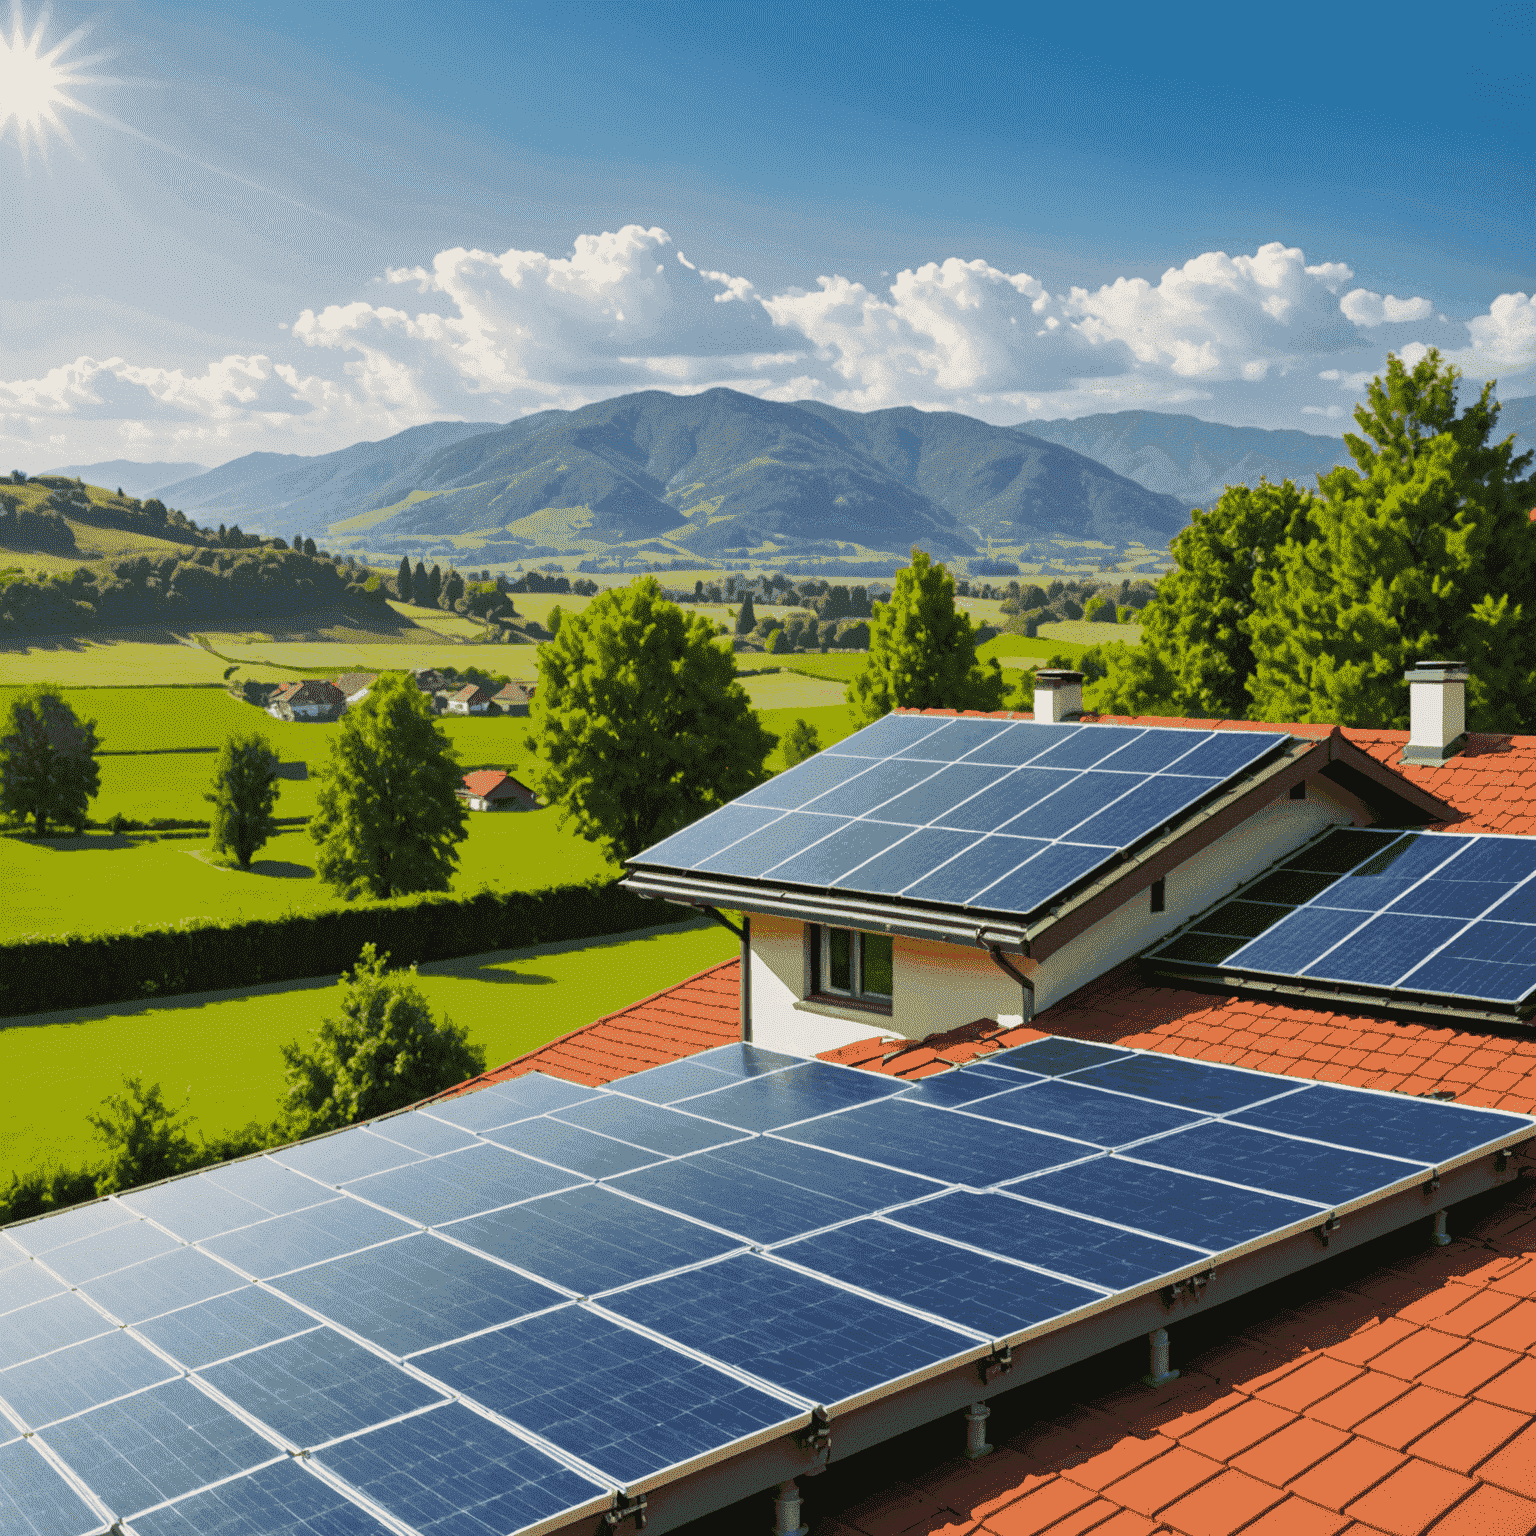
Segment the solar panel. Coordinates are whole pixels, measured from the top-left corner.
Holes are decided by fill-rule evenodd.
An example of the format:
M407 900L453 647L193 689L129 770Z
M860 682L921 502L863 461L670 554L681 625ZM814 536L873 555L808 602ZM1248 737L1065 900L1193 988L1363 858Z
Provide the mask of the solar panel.
M10 1229L0 1239L0 1422L36 1433L0 1445L0 1525L18 1507L45 1533L100 1531L110 1510L144 1536L378 1536L373 1507L410 1530L484 1532L576 1523L612 1507L615 1487L650 1488L799 1428L814 1404L835 1412L939 1378L978 1391L972 1365L1000 1342L1020 1343L1203 1272L1241 1273L1240 1257L1388 1198L1400 1223L1428 1209L1421 1186L1536 1135L1534 1119L1050 1036L915 1084L734 1044L594 1091L535 1075L397 1118L421 1145L463 1145L377 1170L380 1130L358 1130ZM1271 879L1322 881L1314 895L1397 842L1303 850ZM1456 867L1482 887L1502 866L1465 840L1448 863L1419 847L1422 886ZM969 752L1003 753L1010 728L971 732ZM1400 881L1401 861L1358 878ZM1151 750L1128 728L1118 750ZM340 1193L324 1180L362 1168ZM1490 1171L1460 1187L1492 1187ZM1226 926L1256 926L1242 910Z
M413 1111L373 1122L368 1132L426 1156L432 1156L474 1145L476 1140L472 1134L419 1111Z
M633 865L1011 913L1035 911L1125 851L1176 821L1289 740L1279 733L1171 731L1119 726L987 721L925 716L888 716L634 858Z
M422 1159L422 1155L399 1143L358 1127L312 1141L280 1149L272 1154L273 1160L334 1189L349 1181L397 1168Z
M1422 998L1453 1007L1486 1005L1524 1017L1536 1006L1536 853L1526 838L1446 833L1405 833L1340 829L1288 858L1246 889L1202 914L1147 955L1154 967L1177 967L1181 973L1251 976L1293 983L1299 991L1342 985L1408 1001Z

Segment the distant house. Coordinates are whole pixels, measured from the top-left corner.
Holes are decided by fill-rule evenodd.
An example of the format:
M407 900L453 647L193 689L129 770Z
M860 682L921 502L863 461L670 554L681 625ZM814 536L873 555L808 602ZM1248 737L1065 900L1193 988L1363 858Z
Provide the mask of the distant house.
M274 695L268 706L268 713L275 718L293 721L331 721L339 717L346 707L346 697L336 685L323 679L309 679L297 684L285 684Z
M532 791L508 773L499 770L485 769L472 772L463 776L463 787L456 792L472 811L492 811L504 809L535 809L538 803Z
M489 688L476 684L467 684L449 697L447 708L452 713L473 715L486 714L489 710L493 696Z
M365 697L372 686L377 680L377 675L363 672L352 672L343 674L334 679L334 685L343 695L348 705L355 704Z
M527 716L535 691L535 685L522 683L513 681L507 684L494 694L492 701L501 714L515 716Z
M449 680L439 671L429 668L415 670L412 674L420 690L430 696L449 687Z

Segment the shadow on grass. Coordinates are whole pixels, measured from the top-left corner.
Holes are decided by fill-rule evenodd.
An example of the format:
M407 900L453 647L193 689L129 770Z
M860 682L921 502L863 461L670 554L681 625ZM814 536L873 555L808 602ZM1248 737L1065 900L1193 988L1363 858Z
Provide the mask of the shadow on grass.
M154 839L130 834L88 833L77 836L47 836L39 838L29 833L10 833L11 837L32 846L60 852L106 851L122 850L139 846L145 841Z
M242 870L238 864L232 863L225 865L210 863L210 867L223 869L232 874L246 874L281 879L315 879L315 871L312 867L291 861L271 860L254 860L250 866Z

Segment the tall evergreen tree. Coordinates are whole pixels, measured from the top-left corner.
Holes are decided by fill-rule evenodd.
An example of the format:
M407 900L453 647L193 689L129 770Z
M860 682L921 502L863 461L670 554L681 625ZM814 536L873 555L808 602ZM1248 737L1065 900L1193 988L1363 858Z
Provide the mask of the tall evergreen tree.
M317 811L307 827L318 848L317 873L348 899L361 895L383 898L411 892L448 889L458 858L456 845L467 835L467 814L456 795L462 781L454 749L432 714L425 696L402 675L386 674L344 715L321 771Z
M437 607L441 595L443 584L443 578L440 565L434 564L427 576L426 594L423 606Z
M1402 674L1417 659L1455 659L1469 664L1468 723L1472 729L1515 730L1536 724L1536 539L1529 518L1536 486L1528 477L1533 455L1515 455L1512 436L1495 442L1498 412L1491 381L1465 410L1457 413L1459 372L1432 350L1411 368L1394 355L1354 415L1361 434L1344 438L1356 467L1341 466L1320 478L1321 502L1312 512L1313 537L1290 539L1255 579L1256 611L1249 625L1255 662L1252 692L1256 717L1271 720L1317 720L1399 729L1408 725L1408 692Z
M454 568L450 567L447 577L443 581L438 605L450 612L465 593L465 582L463 576Z
M757 621L754 607L752 591L748 590L744 596L735 627L736 633L740 635L750 635L756 627Z
M412 602L412 571L408 556L402 555L397 577L397 587L399 600L406 603Z
M78 833L85 828L89 802L99 791L99 771L95 758L99 745L94 721L80 721L55 685L42 684L20 693L12 700L0 739L0 814L33 820L36 836L46 837L50 821L63 824Z
M426 605L429 577L423 562L419 559L414 566L412 580L413 602L419 605Z
M278 797L277 774L278 759L268 740L258 732L228 736L221 750L215 768L211 793L203 795L214 807L211 829L211 844L216 851L233 853L241 868L248 868L255 854L278 830L272 814Z
M968 615L955 607L954 579L942 564L934 564L928 554L914 546L911 566L898 572L890 602L874 604L868 662L847 687L847 699L859 724L873 722L898 707L993 711L1001 707L1007 691L995 658L984 666L976 659L976 632Z

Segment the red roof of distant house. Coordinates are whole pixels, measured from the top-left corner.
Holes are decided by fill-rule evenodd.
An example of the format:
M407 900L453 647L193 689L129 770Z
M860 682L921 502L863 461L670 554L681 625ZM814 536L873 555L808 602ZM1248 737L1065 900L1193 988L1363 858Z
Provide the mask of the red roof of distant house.
M481 685L475 684L469 684L462 687L451 696L454 702L489 702L491 695L489 691Z
M529 703L533 698L536 690L534 685L513 681L502 686L494 695L494 701L498 703Z
M519 798L531 804L536 800L533 792L513 776L501 770L485 769L473 771L463 776L464 793L481 798Z
M346 697L331 681L320 679L307 679L285 695L281 702L291 703L308 703L334 707L346 703Z

